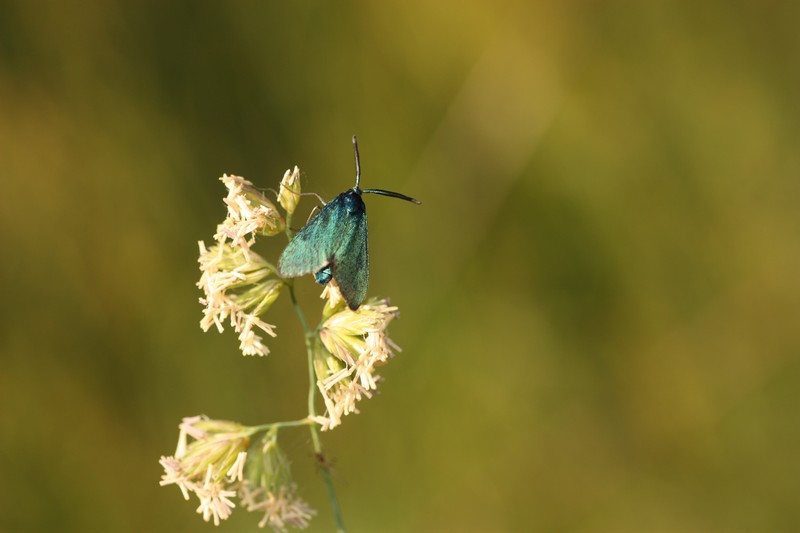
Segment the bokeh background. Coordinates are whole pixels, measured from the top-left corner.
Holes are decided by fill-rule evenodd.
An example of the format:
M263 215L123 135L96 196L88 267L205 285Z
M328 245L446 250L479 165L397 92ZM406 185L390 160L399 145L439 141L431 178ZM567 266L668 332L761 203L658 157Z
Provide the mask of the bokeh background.
M422 206L369 196L372 295L388 295L402 309L391 335L405 350L384 369L381 393L326 438L346 522L351 531L561 531L614 532L800 531L800 280L800 33L800 10L794 2L543 2L470 0L459 2L88 2L0 3L0 223L2 227L0 357L0 531L211 531L175 487L159 488L159 455L173 453L180 417L201 414L253 424L303 416L306 390L305 358L299 330L284 295L266 318L280 329L267 358L243 358L232 333L201 333L196 241L209 240L224 215L222 173L237 173L268 189L295 163L302 169L304 188L331 198L354 183L350 136L359 134L364 186L396 190L423 199ZM305 430L284 435L302 494L320 511L310 531L332 531L332 519ZM259 517L239 510L218 531L255 531ZM318 289L309 277L298 285L309 316L316 314ZM262 252L276 258L283 243L276 238Z

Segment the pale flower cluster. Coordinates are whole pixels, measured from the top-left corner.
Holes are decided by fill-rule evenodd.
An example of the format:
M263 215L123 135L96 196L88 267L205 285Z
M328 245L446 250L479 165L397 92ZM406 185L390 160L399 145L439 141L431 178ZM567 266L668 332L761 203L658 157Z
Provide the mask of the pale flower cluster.
M205 332L213 326L222 333L224 321L229 320L231 326L239 336L240 349L244 355L267 355L270 351L263 341L263 335L275 336L275 326L264 321L260 317L278 297L284 282L273 277L276 268L251 249L257 235L272 236L285 229L285 222L275 205L248 181L238 176L224 175L221 180L228 189L228 194L224 201L227 207L227 217L217 228L215 236L216 244L206 248L205 242L199 241L201 277L197 284L202 290L204 295L199 301L205 306L201 327ZM299 171L296 166L294 172L287 171L281 184L281 190L299 191ZM294 200L296 206L296 195L286 193L280 203L286 207L288 200Z
M249 434L246 427L234 422L211 420L204 416L197 416L183 419L180 428L178 444L174 455L163 457L159 461L165 471L160 482L161 486L172 484L178 485L186 500L190 500L190 493L194 493L200 502L197 512L201 514L206 522L213 519L215 526L229 517L235 505L231 499L237 494L235 487L241 482L249 443Z
M259 318L272 304L278 297L283 284L281 280L269 277L274 273L274 268L256 253L246 251L229 243L216 244L209 250L201 240L199 244L200 252L199 261L202 274L197 285L203 290L204 296L199 300L204 306L204 316L200 323L202 330L207 331L213 324L219 332L223 331L223 323L227 318L235 332L239 333L240 348L244 355L267 355L270 351L262 341L262 335L256 332L255 328L268 335L275 337L274 326L265 322Z
M236 245L247 251L254 242L256 233L266 236L273 236L284 230L285 224L276 207L269 199L249 181L241 177L225 174L220 179L228 190L228 194L224 201L227 206L228 216L217 228L217 232L214 237L218 242L232 241Z
M252 488L246 480L242 485L242 503L248 511L263 513L263 517L257 525L262 528L268 526L275 531L283 533L290 528L304 529L309 526L309 521L317 513L304 500L296 495L296 485L282 485L275 490L269 491L262 487Z
M254 430L234 422L212 420L202 415L184 419L180 426L178 445L174 455L161 458L160 463L166 472L162 475L161 486L176 484L186 500L193 492L201 502L196 510L207 522L213 520L215 525L228 518L236 506L233 499L238 496L247 510L265 513L258 527L268 526L279 532L286 532L288 527L305 528L316 512L296 494L296 487L292 482L288 462L277 444L277 432L272 432L264 438L269 444L248 456L250 437ZM247 466L247 478L242 474Z
M315 366L317 374L317 383L326 407L325 415L312 418L321 425L321 430L329 430L341 424L342 417L352 413L358 413L357 402L364 398L371 398L380 378L375 372L376 368L385 364L393 354L393 349L400 351L386 335L387 326L397 315L397 307L391 306L386 299L372 299L354 311L345 306L335 283L331 282L322 294L329 299L325 314L327 317L322 324L319 333L321 344L315 347Z

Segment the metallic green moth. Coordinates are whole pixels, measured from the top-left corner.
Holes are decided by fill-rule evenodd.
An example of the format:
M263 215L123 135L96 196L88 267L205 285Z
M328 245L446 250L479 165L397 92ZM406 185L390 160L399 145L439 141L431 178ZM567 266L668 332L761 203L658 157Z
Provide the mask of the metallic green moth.
M317 282L325 286L332 278L336 281L345 300L351 310L356 310L366 298L369 275L368 237L366 207L361 196L364 192L394 197L419 204L419 200L395 192L378 189L360 189L360 161L356 136L353 139L356 167L356 182L355 187L340 194L322 207L321 211L301 229L288 244L279 258L278 270L281 277L296 277L313 273Z

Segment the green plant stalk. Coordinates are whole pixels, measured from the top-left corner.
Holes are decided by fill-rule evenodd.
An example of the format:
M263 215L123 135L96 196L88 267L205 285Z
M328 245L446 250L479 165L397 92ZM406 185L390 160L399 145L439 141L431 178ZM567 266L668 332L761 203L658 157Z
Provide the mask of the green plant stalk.
M294 283L291 281L287 283L293 306L303 329L307 353L309 381L308 406L309 419L316 415L315 405L316 385L316 375L313 358L313 346L312 341L314 332L310 331L304 315L297 301L294 290ZM333 484L329 467L325 463L320 463L322 475L339 533L346 532L340 508ZM316 422L309 425L315 456L321 456L323 452L319 431Z
M248 428L248 434L252 435L262 431L267 431L273 429L278 429L294 427L299 427L313 424L313 422L307 418L299 420L269 423L256 426L252 426Z

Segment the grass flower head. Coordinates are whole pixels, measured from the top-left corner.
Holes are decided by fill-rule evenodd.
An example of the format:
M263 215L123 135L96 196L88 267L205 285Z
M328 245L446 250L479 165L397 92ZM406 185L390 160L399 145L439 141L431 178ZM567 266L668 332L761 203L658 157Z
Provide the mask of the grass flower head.
M189 499L191 493L195 493L200 502L197 512L201 514L206 521L213 519L216 526L229 516L235 506L231 499L236 493L235 487L243 478L243 470L247 457L250 431L246 427L234 422L213 420L203 416L184 418L180 425L178 444L174 455L161 458L160 462L165 472L159 485L174 484L179 487L185 499Z
M387 326L397 315L397 307L391 306L386 299L371 299L354 311L346 307L335 284L328 284L323 295L329 299L322 316L327 316L320 327L319 338L314 360L318 379L317 384L326 406L326 415L314 417L324 431L340 425L342 416L358 412L356 403L362 399L371 397L380 378L375 372L376 368L386 364L397 348L386 335Z
M270 432L266 436L259 452L253 452L252 460L248 463L245 477L240 486L240 492L243 506L249 511L263 513L263 517L258 525L262 528L268 526L278 532L285 532L289 528L305 529L316 512L297 493L297 488L292 479L288 459L278 445L276 432Z

